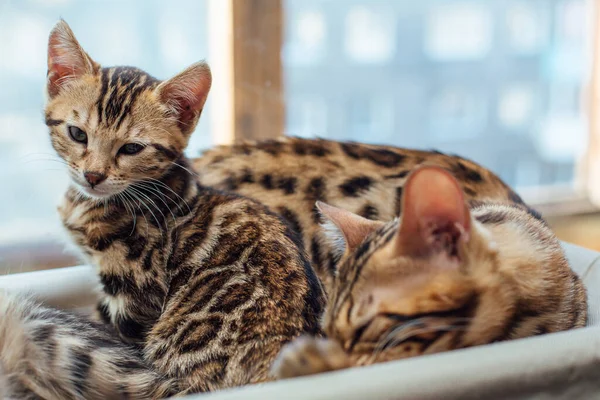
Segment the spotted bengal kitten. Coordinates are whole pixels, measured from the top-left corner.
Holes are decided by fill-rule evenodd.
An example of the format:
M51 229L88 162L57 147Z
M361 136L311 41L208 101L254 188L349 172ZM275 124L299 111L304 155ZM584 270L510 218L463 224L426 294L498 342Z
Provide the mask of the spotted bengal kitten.
M393 360L585 326L587 314L586 293L580 279L570 268L558 240L546 224L521 206L490 201L467 201L459 183L450 173L438 167L421 167L411 174L404 187L401 218L386 223L372 221L344 210L321 203L318 208L330 221L326 233L341 256L324 316L323 328L328 338L301 337L286 346L274 364L273 372L280 379Z
M327 288L332 285L334 266L338 263L335 253L319 228L320 216L315 206L315 201L322 201L372 220L389 221L400 214L403 187L410 172L423 165L435 165L447 169L456 177L468 200L488 200L525 206L519 196L490 171L468 160L434 151L430 152L384 146L337 142L319 139L282 138L277 140L217 147L206 152L193 161L203 185L236 192L255 199L266 205L285 219L301 236L319 276Z
M275 214L254 200L215 190L198 183L183 152L199 118L211 84L210 69L203 63L195 64L173 78L162 82L133 67L102 68L83 50L65 21L60 21L49 36L46 118L53 147L68 168L72 182L58 211L65 227L87 260L97 268L103 294L98 310L107 326L4 293L0 295L0 368L4 373L6 396L22 399L142 399L216 389L270 380L269 367L283 344L303 333L318 334L324 297L321 286L310 265L297 234Z

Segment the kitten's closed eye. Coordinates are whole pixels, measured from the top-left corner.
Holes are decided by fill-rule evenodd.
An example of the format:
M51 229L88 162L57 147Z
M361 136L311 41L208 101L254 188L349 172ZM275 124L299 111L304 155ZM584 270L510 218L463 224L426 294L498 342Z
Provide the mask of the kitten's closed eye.
M458 316L445 318L440 318L433 315L408 320L402 315L398 320L391 314L377 316L365 326L358 330L352 344L347 350L357 355L366 354L375 354L370 360L375 361L379 353L388 350L395 354L391 359L404 358L403 352L408 349L413 350L418 348L421 353L427 351L428 348L434 349L452 339L458 333L467 329L471 318Z
M138 153L142 151L142 150L146 147L138 143L129 143L127 144L126 144L120 148L118 153L120 154L129 155L133 155Z
M419 319L415 320L412 317L387 313L376 315L354 330L351 340L347 342L346 347L347 351L353 351L357 345L371 344L380 342L390 331L404 325L422 325Z

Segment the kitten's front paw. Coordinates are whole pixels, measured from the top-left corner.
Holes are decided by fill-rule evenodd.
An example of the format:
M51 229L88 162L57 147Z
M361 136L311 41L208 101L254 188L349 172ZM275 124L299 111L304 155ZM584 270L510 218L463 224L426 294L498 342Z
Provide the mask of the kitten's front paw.
M278 379L282 379L321 373L350 367L350 361L348 356L337 342L329 339L301 336L284 346L278 355L272 367L272 374Z

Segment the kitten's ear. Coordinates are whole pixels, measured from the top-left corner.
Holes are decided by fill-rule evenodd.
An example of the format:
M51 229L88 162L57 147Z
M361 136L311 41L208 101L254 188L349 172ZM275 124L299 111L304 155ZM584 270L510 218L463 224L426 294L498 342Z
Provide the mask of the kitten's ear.
M409 176L404 187L401 222L395 242L395 250L398 255L405 255L417 257L435 257L446 266L458 266L459 256L459 243L468 241L471 228L471 219L469 210L464 198L463 192L455 178L447 171L437 167L422 167Z
M156 89L161 100L165 104L169 106L178 121L180 128L184 134L191 133L197 122L206 101L211 86L212 80L211 72L209 67L205 62L200 62L192 65L185 70L174 77L161 83Z
M98 72L100 67L83 49L78 42L69 26L64 20L60 20L52 30L49 36L48 49L48 58L47 91L50 98L56 96L65 85L70 81L81 77L86 74L94 74Z
M369 234L381 227L385 223L367 219L346 210L332 206L317 200L316 206L320 212L327 220L324 225L325 233L328 239L333 245L335 251L342 255L346 250L351 251L360 245Z

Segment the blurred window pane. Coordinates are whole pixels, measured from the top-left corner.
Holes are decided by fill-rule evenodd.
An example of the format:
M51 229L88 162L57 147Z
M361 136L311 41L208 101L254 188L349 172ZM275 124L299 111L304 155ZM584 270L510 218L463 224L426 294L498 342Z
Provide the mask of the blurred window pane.
M326 45L326 31L327 29L324 15L317 9L307 8L297 12L296 17L288 26L287 35L287 41L284 46L284 54L289 63L297 66L302 65L309 65L321 62L325 55Z
M323 99L317 98L300 98L300 97L288 102L288 108L293 108L295 111L288 120L287 133L290 135L303 137L320 136L327 136L327 104Z
M585 149L588 137L588 121L584 102L590 67L590 2L585 0L346 0L283 0L286 7L286 24L293 24L304 10L319 9L327 30L327 39L322 50L328 57L327 62L299 68L284 52L284 63L288 126L292 127L307 111L293 106L299 98L324 99L318 121L327 121L326 137L338 140L353 140L458 153L490 168L519 190L544 185L575 184L575 168ZM313 135L323 136L323 124L318 125Z
M535 1L525 0L507 2L505 23L507 30L509 48L515 53L523 55L534 54L538 52L546 45L549 38L550 10L548 7L541 7Z
M478 91L473 88L465 88L461 87L445 86L434 92L431 99L428 123L431 128L431 133L430 138L441 142L451 140L475 138L483 133L486 127L487 110L486 109L486 99Z
M480 1L462 1L430 2L425 23L425 51L432 59L442 61L450 61L478 59L485 57L489 51L492 44L492 36L494 24L491 14L491 9Z
M344 47L348 56L352 61L360 63L379 63L388 61L394 56L395 50L395 29L393 15L380 8L375 8L372 4L366 3L362 5L351 6L346 15L344 29Z
M536 101L536 95L534 87L530 84L524 83L507 83L506 87L501 90L498 96L498 122L508 129L516 132L523 131L523 128L529 128L535 111Z

